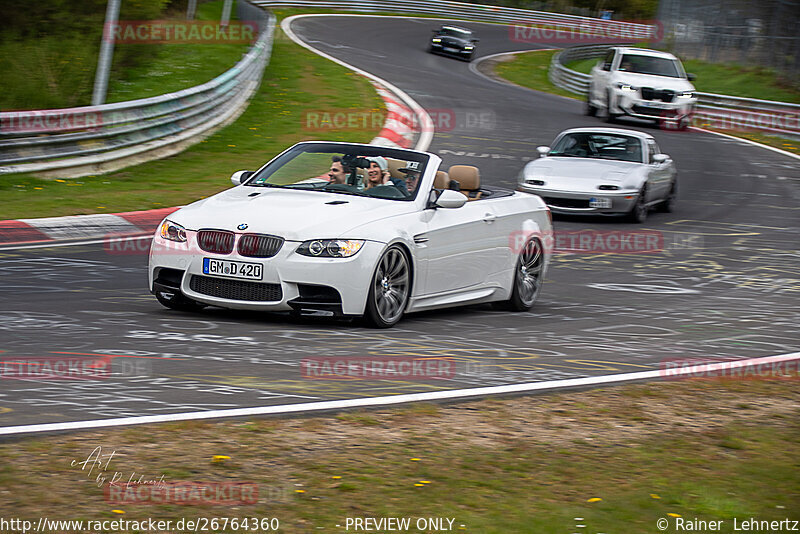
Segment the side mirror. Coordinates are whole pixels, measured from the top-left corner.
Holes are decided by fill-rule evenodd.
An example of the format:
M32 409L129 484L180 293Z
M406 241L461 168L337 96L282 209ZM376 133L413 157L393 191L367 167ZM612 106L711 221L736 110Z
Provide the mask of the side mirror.
M652 160L655 163L659 164L663 163L669 159L669 156L666 154L661 153L653 155Z
M467 197L463 194L459 192L447 189L442 191L435 203L436 207L452 209L453 208L461 208L467 201Z
M234 173L231 177L231 182L235 185L240 185L244 182L251 176L254 174L254 171L241 170Z
M479 39L478 38L474 38L470 40L472 41L471 42L475 43L479 42Z
M538 152L540 157L546 157L550 150L550 146L540 146L536 148Z
M687 78L689 81L693 81L696 80L696 75L692 73L687 73Z

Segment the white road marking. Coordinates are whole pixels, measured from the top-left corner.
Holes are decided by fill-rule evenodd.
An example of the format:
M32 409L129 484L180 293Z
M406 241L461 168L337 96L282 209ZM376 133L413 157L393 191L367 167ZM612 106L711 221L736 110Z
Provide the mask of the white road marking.
M0 427L0 436L61 431L70 431L133 425L220 418L301 413L392 405L413 402L461 399L472 397L543 391L576 387L586 387L660 378L665 376L663 370L647 371L571 379L475 388L353 399L257 407L120 418ZM800 351L781 355L722 362L712 363L697 363L697 367L683 367L669 370L669 379L696 374L701 371L707 375L716 371L727 371L738 368L791 361L800 359Z

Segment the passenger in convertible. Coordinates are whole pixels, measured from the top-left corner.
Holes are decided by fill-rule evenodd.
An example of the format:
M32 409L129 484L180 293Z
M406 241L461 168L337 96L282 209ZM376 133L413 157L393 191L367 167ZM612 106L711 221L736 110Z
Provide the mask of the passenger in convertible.
M404 182L398 178L393 178L388 170L388 164L385 158L378 156L366 157L371 162L367 172L367 180L366 189L382 185L391 185L395 187L406 196L409 196L409 193Z

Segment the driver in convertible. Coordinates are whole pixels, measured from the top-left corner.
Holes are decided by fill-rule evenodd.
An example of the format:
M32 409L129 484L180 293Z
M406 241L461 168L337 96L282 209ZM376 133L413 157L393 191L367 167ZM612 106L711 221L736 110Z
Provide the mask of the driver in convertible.
M367 171L367 180L366 189L382 185L388 185L396 187L405 196L410 196L404 181L398 178L393 178L388 170L388 164L385 158L378 156L372 156L365 158L370 161L370 165Z

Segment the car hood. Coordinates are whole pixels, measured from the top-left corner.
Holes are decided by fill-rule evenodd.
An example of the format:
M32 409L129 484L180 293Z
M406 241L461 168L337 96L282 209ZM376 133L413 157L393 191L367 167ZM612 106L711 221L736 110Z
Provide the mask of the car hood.
M205 228L276 235L288 240L300 241L318 238L356 238L369 239L370 235L363 235L370 227L367 223L409 212L414 210L414 203L334 193L238 186L185 207L169 216L170 219L190 230ZM361 226L357 235L349 235L347 231ZM248 227L239 229L244 223Z
M682 78L675 78L642 74L627 72L616 71L614 77L614 81L630 84L635 87L651 87L655 89L670 89L676 91L694 91L695 87L687 80Z
M583 158L563 157L554 156L543 158L530 162L524 169L524 180L534 179L544 181L543 189L563 190L587 192L598 192L597 186L603 184L616 185L623 189L634 188L638 187L637 179L644 164L631 162Z

